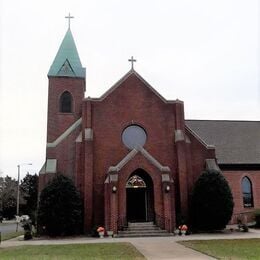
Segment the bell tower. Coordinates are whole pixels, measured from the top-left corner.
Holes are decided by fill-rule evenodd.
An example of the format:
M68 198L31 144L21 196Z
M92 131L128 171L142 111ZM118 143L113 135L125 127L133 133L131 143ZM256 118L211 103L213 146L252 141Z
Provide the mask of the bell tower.
M68 176L74 178L75 170L73 150L75 149L75 136L79 134L79 126L81 122L82 108L82 103L84 98L85 86L85 78L86 72L81 63L73 36L70 27L70 19L74 17L68 16L65 18L69 18L69 26L48 73L49 84L48 91L48 107L47 130L47 139L45 173L54 174L59 172Z
M48 97L48 119L47 142L50 143L54 142L70 125L81 117L81 107L84 96L85 88L85 77L86 71L82 66L74 40L70 27L70 19L74 17L69 16L65 17L69 19L69 26L53 62L48 73L49 82Z

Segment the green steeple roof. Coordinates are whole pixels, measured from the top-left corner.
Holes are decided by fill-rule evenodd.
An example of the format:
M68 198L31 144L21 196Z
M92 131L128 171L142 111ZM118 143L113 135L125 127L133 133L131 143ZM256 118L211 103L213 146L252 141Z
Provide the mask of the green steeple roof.
M70 28L69 28L65 35L65 36L62 42L54 60L49 70L48 75L49 76L59 76L76 77L85 78L86 71L85 70L82 66L77 50L72 34Z

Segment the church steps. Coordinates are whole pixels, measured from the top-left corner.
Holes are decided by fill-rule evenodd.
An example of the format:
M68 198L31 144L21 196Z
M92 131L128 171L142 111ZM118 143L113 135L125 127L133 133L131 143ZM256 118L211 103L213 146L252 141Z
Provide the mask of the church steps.
M128 222L128 227L133 227L148 226L154 226L154 223L152 222Z
M128 226L123 229L122 231L118 231L118 233L117 237L140 237L165 236L169 236L173 235L171 234L165 230L163 230L161 229L152 222L141 222L139 223L128 223Z
M140 233L146 233L148 234L153 233L157 234L158 232L158 234L163 233L169 233L165 230L126 230L122 231L118 231L118 234L122 234L127 233L131 234Z
M127 237L165 237L172 236L172 234L170 233L159 233L161 234L157 233L159 234L155 233L141 233L131 234L126 233L122 234L118 234L116 237L118 238Z
M135 231L142 230L154 230L159 229L157 230L161 229L157 226L155 225L151 226L137 226L131 227L133 226L124 227L124 230L137 230Z
M126 227L122 230L125 231L126 230L131 231L129 230L134 231L141 231L145 230L143 231L148 230L146 231L151 230L161 230L159 227L155 226L153 227L138 227L130 228Z

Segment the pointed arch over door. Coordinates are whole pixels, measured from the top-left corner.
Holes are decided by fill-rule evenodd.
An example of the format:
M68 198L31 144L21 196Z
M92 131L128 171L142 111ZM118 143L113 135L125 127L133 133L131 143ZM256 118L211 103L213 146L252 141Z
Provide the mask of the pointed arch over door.
M126 193L127 215L127 221L132 222L137 222L154 221L154 190L152 178L145 171L141 169L137 169L132 173L127 181L126 186Z
M243 177L242 181L241 185L242 184L243 203L244 207L253 207L254 203L253 205L253 198L252 185L251 180L247 177Z
M72 111L72 104L73 99L71 93L68 91L64 91L60 97L59 104L59 111L63 113L71 113Z

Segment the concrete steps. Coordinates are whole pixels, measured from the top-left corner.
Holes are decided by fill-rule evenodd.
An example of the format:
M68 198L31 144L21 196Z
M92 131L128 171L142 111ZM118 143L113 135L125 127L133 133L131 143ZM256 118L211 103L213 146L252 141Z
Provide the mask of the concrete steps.
M161 229L152 222L141 222L133 223L129 222L127 227L125 227L122 231L118 231L117 237L146 237L165 236L170 236L173 234L171 234L165 230L163 230Z

